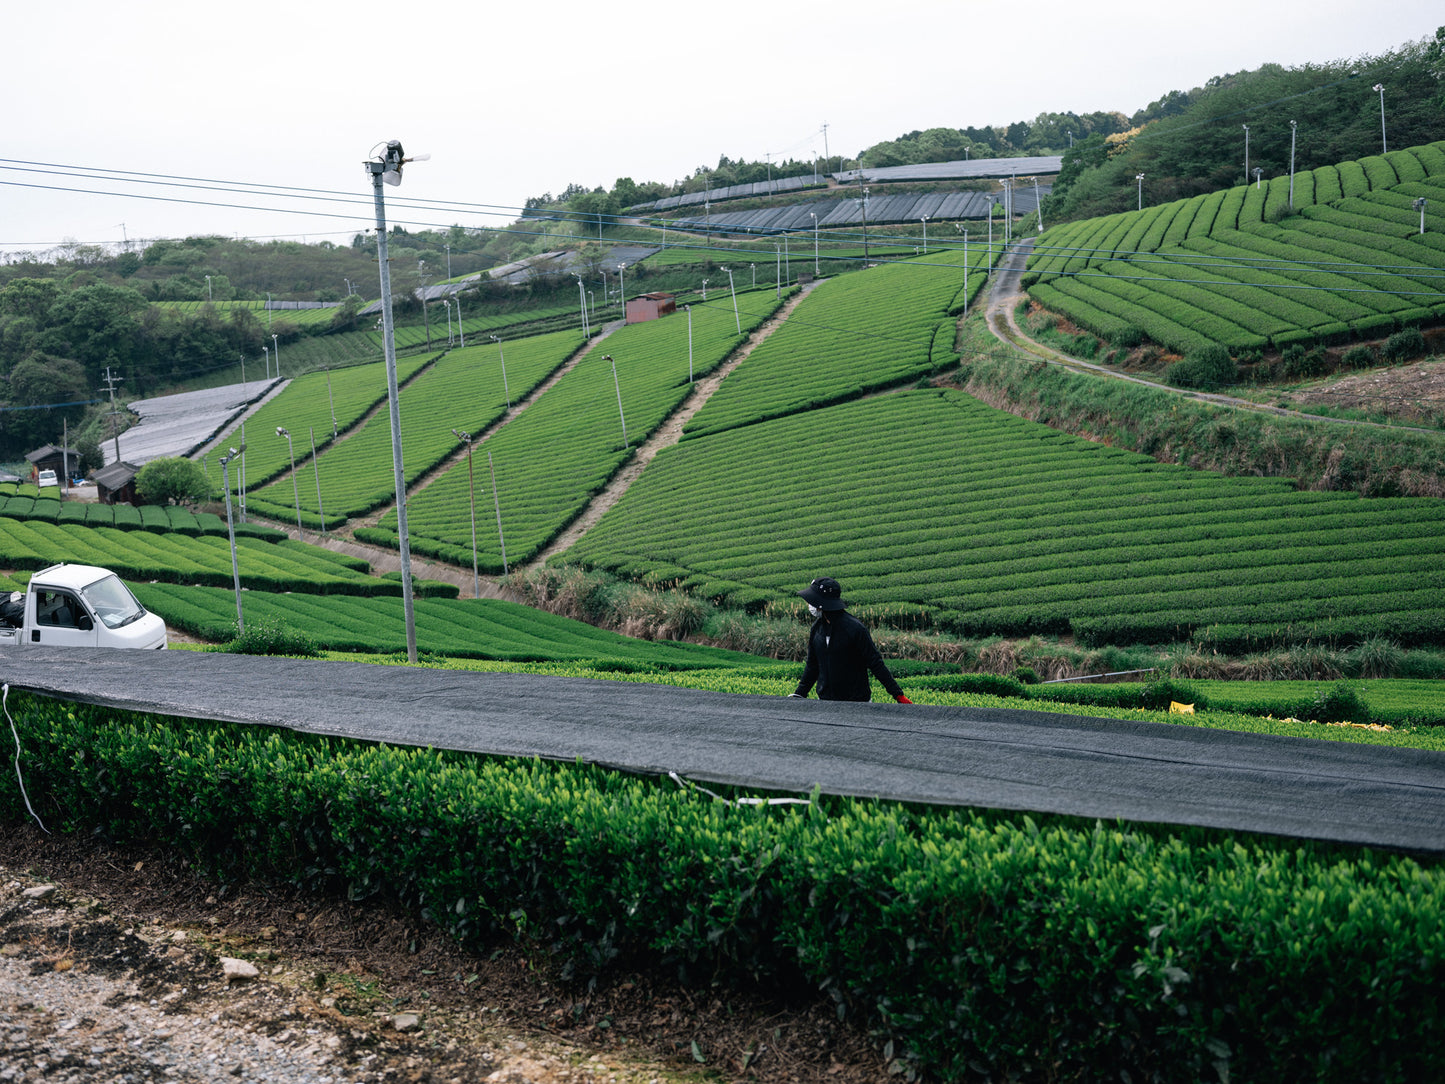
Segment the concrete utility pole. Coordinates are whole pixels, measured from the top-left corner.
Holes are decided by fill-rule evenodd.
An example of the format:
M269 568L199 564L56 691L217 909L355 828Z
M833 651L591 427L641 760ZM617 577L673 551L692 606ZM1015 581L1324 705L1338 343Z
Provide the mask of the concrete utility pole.
M417 650L407 511L407 498L402 451L399 399L383 187L383 183L400 184L403 164L408 161L398 140L386 143L384 153L364 163L373 183L383 324L384 355L386 364L395 492L397 513L404 614L408 662L417 663Z
M106 366L104 378L109 395L111 408L108 415L112 418L112 428L114 441L115 461L120 462L121 458L118 440L120 430L119 423L120 411L116 408L115 395L115 386L123 381L112 373L111 367Z

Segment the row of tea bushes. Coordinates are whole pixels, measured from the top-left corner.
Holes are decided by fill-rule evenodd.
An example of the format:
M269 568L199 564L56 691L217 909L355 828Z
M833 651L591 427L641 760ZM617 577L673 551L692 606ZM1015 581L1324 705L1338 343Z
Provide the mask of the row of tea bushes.
M380 747L241 726L135 715L12 696L29 802L54 829L173 848L222 876L276 878L402 905L480 953L507 936L558 954L582 974L620 961L666 966L701 984L727 983L830 998L891 1041L894 1072L963 1079L1424 1081L1445 1075L1445 1048L1436 1041L1445 985L1445 872L1437 861L1264 837L1098 824L817 796L808 807L739 807L675 785L594 768ZM0 774L0 824L27 815L14 774Z

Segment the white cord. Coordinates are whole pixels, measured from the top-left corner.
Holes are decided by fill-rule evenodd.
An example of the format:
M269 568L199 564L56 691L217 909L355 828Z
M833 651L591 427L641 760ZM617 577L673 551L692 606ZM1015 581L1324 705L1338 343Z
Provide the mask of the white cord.
M8 695L10 687L8 683L4 683L0 688L0 705L3 709L7 720L10 724L16 745L15 764L17 779L27 809L44 832L50 834L31 806L25 788L20 769L20 761L21 747L17 729L8 711Z
M797 804L808 805L812 803L807 799L785 798L763 798L743 797L731 801L731 805L748 806ZM675 772L669 771L668 776L681 787L690 787L708 795L718 801L729 802L729 800L691 781L683 779Z

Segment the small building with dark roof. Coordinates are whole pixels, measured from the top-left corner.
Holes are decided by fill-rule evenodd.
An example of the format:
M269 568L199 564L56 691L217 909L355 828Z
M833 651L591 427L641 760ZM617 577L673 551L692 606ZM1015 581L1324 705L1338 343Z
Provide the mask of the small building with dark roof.
M107 504L128 503L136 506L140 503L136 493L135 480L140 469L122 460L109 465L94 474L97 491L97 500L101 503Z
M27 454L26 459L31 464L33 481L42 470L53 470L59 478L66 478L66 467L73 471L79 467L81 456L76 450L46 444Z
M628 300L626 304L626 323L631 324L650 321L675 312L676 306L673 293L656 292L641 295Z

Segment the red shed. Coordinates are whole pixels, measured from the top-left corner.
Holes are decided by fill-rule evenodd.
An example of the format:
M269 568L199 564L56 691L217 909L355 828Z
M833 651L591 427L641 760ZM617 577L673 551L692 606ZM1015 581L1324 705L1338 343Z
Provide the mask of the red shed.
M660 292L641 295L627 301L625 322L629 324L638 323L656 319L675 312L676 306L673 294Z

